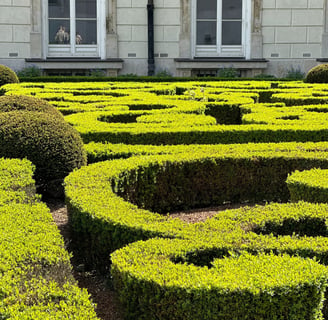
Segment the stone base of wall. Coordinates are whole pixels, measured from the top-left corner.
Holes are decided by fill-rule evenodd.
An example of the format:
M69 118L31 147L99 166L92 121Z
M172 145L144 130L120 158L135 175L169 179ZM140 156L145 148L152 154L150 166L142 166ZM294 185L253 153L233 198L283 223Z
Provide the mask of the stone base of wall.
M268 63L266 71L265 69L265 74L272 75L277 76L275 77L281 78L286 77L288 73L295 71L298 71L306 75L309 70L320 63L320 62L315 59L288 59L284 60L282 59L277 60L279 59L275 60L269 60Z
M204 74L204 76L209 75L214 75L222 69L231 68L237 70L240 74L241 77L253 77L260 74L264 73L267 67L267 60L263 59L252 59L248 60L244 59L236 59L214 58L196 58L194 59L175 59L176 69L176 75L182 77L186 77L200 75Z
M117 76L119 71L123 68L123 59L108 59L104 60L91 58L50 58L48 59L26 59L27 65L33 65L38 67L42 70L44 74L53 74L63 75L67 74L78 75L86 74L95 70L103 70L106 76Z

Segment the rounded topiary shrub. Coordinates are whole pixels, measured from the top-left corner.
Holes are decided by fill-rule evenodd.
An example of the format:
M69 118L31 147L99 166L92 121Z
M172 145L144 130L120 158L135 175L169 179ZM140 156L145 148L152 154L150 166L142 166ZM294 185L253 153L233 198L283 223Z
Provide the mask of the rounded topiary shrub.
M2 65L0 65L0 86L10 83L18 83L19 81L19 80L16 74L13 70L6 66Z
M0 96L0 112L8 112L18 110L25 111L44 112L52 115L57 117L62 120L64 120L63 115L56 108L46 101L41 99L29 96L19 95L10 95L8 96Z
M65 176L76 168L86 164L86 155L81 137L75 129L67 123L50 114L37 112L16 111L0 113L0 157L13 158L27 158L36 166L35 177L36 182L39 187L39 191L43 193L48 192L55 196L62 196L62 183Z
M328 83L328 64L322 64L310 69L310 70L307 74L305 80L305 82L312 83Z

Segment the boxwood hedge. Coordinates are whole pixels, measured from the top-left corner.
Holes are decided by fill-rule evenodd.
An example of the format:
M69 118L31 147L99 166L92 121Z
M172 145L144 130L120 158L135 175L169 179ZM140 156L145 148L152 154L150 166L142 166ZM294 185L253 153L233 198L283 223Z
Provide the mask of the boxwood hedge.
M249 256L244 260L243 250L256 255L262 252L280 254L288 254L311 258L316 257L322 263L328 263L326 234L317 228L328 215L328 207L308 204L288 205L278 204L264 207L246 208L219 214L213 219L192 225L148 211L154 207L163 209L167 203L172 210L191 204L193 207L210 203L240 200L246 192L246 199L252 199L251 194L260 194L263 201L273 195L283 197L286 191L284 184L288 171L301 166L327 165L326 155L321 158L320 152L305 154L289 148L284 157L282 152L265 156L260 152L247 155L241 151L244 146L239 146L239 154L229 155L212 153L208 150L197 154L183 153L176 155L137 157L93 164L72 173L65 179L67 200L71 224L74 229L77 242L89 263L97 263L104 267L109 263L107 254L131 242L157 237L187 239L180 246L187 251L179 252L179 240L163 240L134 244L114 253L111 258L114 282L125 306L127 319L168 319L173 316L177 319L198 319L201 313L204 319L241 319L243 314L269 315L278 319L321 318L322 299L328 270L317 264L320 275L312 282L308 276L305 265L315 263L298 258L262 256L258 260ZM223 289L228 278L220 281L217 275L210 279L212 258L220 259L213 262L221 271L225 266L246 264L249 276L252 270L257 270L243 289L239 281L236 289ZM279 285L266 286L258 266L263 266L263 271L274 284L285 278L265 271L276 268L280 263L294 274L304 274L297 280L291 274ZM229 256L235 251L237 262L233 259L221 260L225 256ZM315 307L306 302L310 294L311 303L315 302ZM231 267L231 278L235 277L235 269ZM207 286L195 279L204 279ZM290 284L291 279L296 280L295 285ZM311 231L303 230L306 224ZM221 301L214 305L213 300ZM257 170L252 170L252 163ZM293 222L299 221L299 226Z
M300 171L296 171L289 175L287 181L288 188L291 195L291 201L297 201L302 200L311 202L322 203L328 203L328 170L324 170L315 168L311 170Z
M323 296L327 279L327 206L304 203L258 206L222 212L202 223L188 224L178 219L172 219L165 213L177 210L225 203L244 202L288 201L289 195L285 180L292 171L327 167L326 143L290 143L250 144L250 142L327 141L327 106L318 104L327 102L327 91L323 85L294 82L195 82L177 84L129 83L66 84L64 89L58 84L36 84L8 85L3 88L9 95L15 91L44 98L68 115L66 119L78 129L87 145L89 157L93 161L123 157L130 159L93 164L71 173L65 180L70 222L74 231L75 241L90 265L96 264L103 268L110 267L109 255L112 251L111 261L114 284L124 302L128 319L268 319L321 319ZM213 143L236 143L236 145L214 146ZM98 145L95 141L107 142ZM208 144L202 146L191 143Z
M6 159L0 158L0 319L7 319L93 319L97 319L93 306L86 291L78 288L71 272L70 257L64 246L63 240L56 226L46 205L40 202L35 194L34 180L32 178L34 167L28 160Z

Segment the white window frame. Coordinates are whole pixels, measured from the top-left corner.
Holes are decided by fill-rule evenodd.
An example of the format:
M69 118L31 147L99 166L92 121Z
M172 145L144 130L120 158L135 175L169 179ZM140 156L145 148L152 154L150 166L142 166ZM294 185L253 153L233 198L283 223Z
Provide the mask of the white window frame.
M97 44L94 45L90 44L81 44L76 46L74 39L70 44L57 45L59 44L49 44L49 28L48 5L48 0L43 0L43 49L44 47L43 54L44 59L48 58L73 57L80 58L84 57L93 58L91 57L105 59L106 27L106 19L105 15L106 11L106 5L105 0L97 0ZM75 0L70 0L70 8L71 12L70 21L70 32L73 36L75 33Z
M222 0L217 0L217 39L216 45L196 45L196 30L197 24L196 20L197 10L197 0L192 0L192 15L191 13L192 21L192 33L191 31L192 55L195 57L220 57L243 58L250 59L251 30L251 4L252 0L243 0L242 25L242 41L241 45L233 46L235 45L221 45L222 41L221 37L222 31Z

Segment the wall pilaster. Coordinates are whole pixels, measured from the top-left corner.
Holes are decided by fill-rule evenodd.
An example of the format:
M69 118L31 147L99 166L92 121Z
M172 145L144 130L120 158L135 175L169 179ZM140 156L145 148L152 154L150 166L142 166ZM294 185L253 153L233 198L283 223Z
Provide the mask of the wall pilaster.
M106 23L106 54L107 58L118 58L118 46L117 25L117 0L108 0L107 6Z
M254 59L259 59L263 58L263 46L262 25L262 0L252 0L252 12L251 16L252 22L251 20L252 25L251 32L251 58Z
M324 3L324 19L323 26L322 43L322 47L321 54L322 54L321 58L328 58L328 0L325 0Z
M31 23L30 44L30 52L31 58L41 58L43 54L42 53L42 9L41 0L31 0Z
M179 57L182 58L192 58L191 41L191 0L180 0L181 12L181 26L179 38Z

